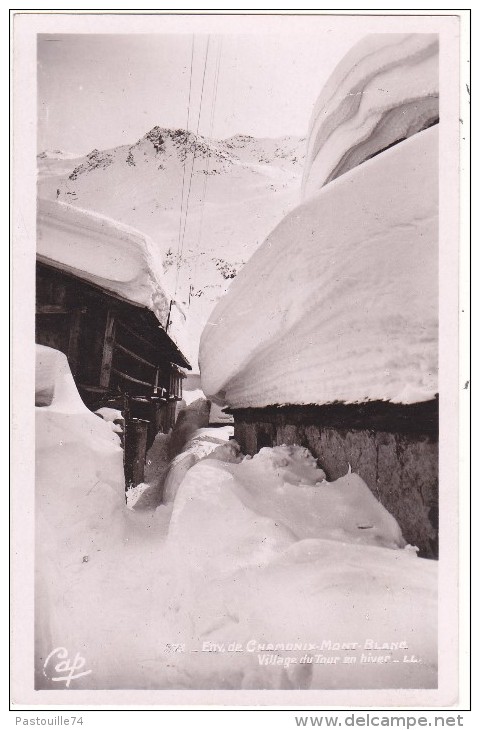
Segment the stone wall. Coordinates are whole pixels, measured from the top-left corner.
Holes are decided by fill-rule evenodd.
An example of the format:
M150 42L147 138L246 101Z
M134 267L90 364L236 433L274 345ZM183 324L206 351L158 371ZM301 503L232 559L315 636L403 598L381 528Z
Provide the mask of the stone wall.
M235 436L244 453L254 455L261 447L285 444L296 444L307 447L316 458L330 480L335 480L346 473L350 464L353 471L359 474L382 504L394 515L401 527L406 541L419 548L421 557L438 558L438 402L433 401L428 404L416 404L412 406L396 406L389 404L358 406L341 405L320 407L310 406L292 406L234 410Z

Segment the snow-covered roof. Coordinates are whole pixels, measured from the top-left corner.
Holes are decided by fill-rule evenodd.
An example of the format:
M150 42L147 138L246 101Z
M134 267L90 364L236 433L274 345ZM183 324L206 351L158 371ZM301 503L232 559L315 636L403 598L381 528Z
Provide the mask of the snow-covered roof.
M37 210L37 254L39 259L65 271L73 273L135 304L142 305L152 310L163 326L167 322L170 299L161 283L161 278L155 262L153 241L139 231L104 216L57 201L39 199Z
M134 304L151 309L164 329L169 322L168 333L184 353L188 347L185 330L185 316L166 288L161 269L160 254L156 250L155 243L146 235L131 227L100 214L78 208L63 202L44 199L39 199L37 205L37 259L61 270L72 273Z
M199 356L203 392L233 407L258 407L276 404L318 404L375 400L409 403L430 400L437 392L437 340L438 316L437 269L438 247L438 125L418 133L340 176L286 216L244 267L210 317L202 336Z
M314 194L325 184L393 144L414 134L438 120L439 112L438 36L429 34L384 34L369 35L351 49L335 69L319 96L311 118L303 182L304 197Z

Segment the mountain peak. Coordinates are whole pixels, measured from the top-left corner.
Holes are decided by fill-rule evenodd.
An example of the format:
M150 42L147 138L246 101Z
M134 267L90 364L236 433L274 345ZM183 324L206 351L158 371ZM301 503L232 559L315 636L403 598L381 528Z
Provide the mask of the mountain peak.
M146 139L152 142L154 146L163 147L167 139L171 140L177 145L195 142L197 140L204 140L205 138L195 134L185 129L177 128L176 129L163 127L157 125L145 134L142 140Z
M196 158L206 157L214 157L218 160L231 162L230 155L223 150L221 144L215 141L187 130L179 128L172 129L159 126L155 126L138 141L135 146L139 146L142 142L147 141L153 144L156 153L165 153L168 147L172 147L176 148L181 159L184 159L187 154L193 153Z

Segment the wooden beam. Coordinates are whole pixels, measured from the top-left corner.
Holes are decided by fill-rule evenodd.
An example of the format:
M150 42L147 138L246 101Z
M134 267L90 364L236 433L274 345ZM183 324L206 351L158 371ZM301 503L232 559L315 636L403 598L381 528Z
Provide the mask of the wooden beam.
M157 345L148 340L133 329L122 320L120 318L117 323L117 324L129 334L143 343L155 351L157 349Z
M78 384L78 388L85 390L89 392L103 393L107 393L109 389L101 386L98 386L86 384L80 384L82 383Z
M149 422L143 419L129 418L125 420L125 432L124 465L126 489L136 486L144 481L144 471L147 447L147 439Z
M82 311L81 309L73 309L70 320L70 328L68 350L67 356L72 374L76 378L78 371L79 342L81 329Z
M115 318L110 309L107 314L107 318L105 330L103 349L102 360L100 374L100 386L108 388L110 383L110 377L112 368L113 348L114 340Z
M133 377L115 368L111 368L111 371L119 377L133 383L148 387L153 389L153 385L151 382L147 382Z
M117 342L114 342L114 349L118 350L126 354L133 359L145 365L155 369L158 367L155 364L150 362Z
M67 307L63 305L49 304L37 304L36 309L36 314L70 314L78 311L82 313L86 312L87 307Z
M71 310L62 305L57 305L46 304L42 305L36 305L36 314L70 314Z

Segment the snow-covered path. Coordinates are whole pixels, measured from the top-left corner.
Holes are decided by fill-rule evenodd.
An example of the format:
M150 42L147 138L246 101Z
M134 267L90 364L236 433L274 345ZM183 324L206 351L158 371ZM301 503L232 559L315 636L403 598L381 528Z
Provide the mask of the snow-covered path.
M63 356L57 353L39 380L44 394L49 372L55 397L37 408L37 594L36 663L38 688L52 687L54 667L44 659L58 646L82 655L90 672L76 680L75 688L135 689L338 688L434 687L436 683L436 595L437 563L417 558L414 550L405 547L397 523L376 500L358 475L350 474L329 485L309 452L296 446L264 449L252 459L240 456L234 442L215 443L215 437L230 429L202 429L194 434L181 456L196 463L176 479L171 503L153 510L133 511L124 506L121 447L110 426L79 404Z

